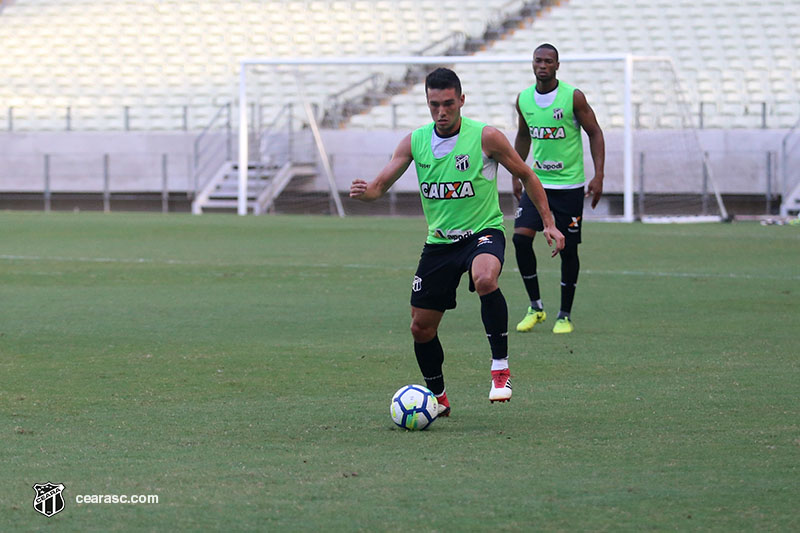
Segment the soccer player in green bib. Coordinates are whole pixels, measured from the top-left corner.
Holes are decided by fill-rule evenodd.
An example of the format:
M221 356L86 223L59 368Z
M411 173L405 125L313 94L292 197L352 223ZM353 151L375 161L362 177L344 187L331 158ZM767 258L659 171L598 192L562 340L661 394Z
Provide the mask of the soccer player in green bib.
M558 51L551 44L543 44L535 49L533 56L533 69L537 83L522 91L517 98L518 131L513 145L522 159L526 159L533 143L533 167L543 186L558 229L565 235L566 244L561 253L561 307L553 328L554 333L571 333L575 329L570 316L579 272L578 245L581 241L581 233L584 197L592 196L591 204L593 209L602 196L605 152L603 133L589 104L581 91L557 79L556 72L559 66ZM515 218L515 228L513 238L517 262L530 302L526 315L516 328L520 332L527 332L546 319L539 290L536 259L532 245L536 233L545 227L538 212L518 181L514 177L514 193L520 201ZM581 128L588 134L595 175L589 182L585 192L584 158Z
M412 284L411 303L411 330L416 358L427 387L437 396L440 416L450 416L450 404L446 393L443 372L444 351L438 337L438 328L445 311L456 307L456 290L463 274L469 271L470 289L478 293L481 301L481 316L491 351L491 384L489 401L509 401L512 395L507 346L508 312L506 301L497 284L504 258L505 243L503 217L498 201L497 168L500 163L518 179L541 214L544 235L549 245L555 243L553 257L564 248L564 236L556 227L542 186L532 169L526 165L499 130L460 115L465 99L458 76L451 69L439 68L429 74L425 82L426 98L433 122L410 133L397 146L389 162L372 181L353 180L349 197L371 202L381 197L404 173L414 161L423 209L428 225L428 234Z

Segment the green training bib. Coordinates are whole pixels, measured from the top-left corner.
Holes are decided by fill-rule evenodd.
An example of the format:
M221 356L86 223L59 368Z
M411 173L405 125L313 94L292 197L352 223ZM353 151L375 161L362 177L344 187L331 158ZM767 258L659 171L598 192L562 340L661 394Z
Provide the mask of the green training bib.
M487 125L462 116L461 126L454 149L445 157L435 158L431 148L434 122L413 131L411 140L412 152L419 183L422 206L428 225L427 243L452 243L489 228L504 230L502 212L499 205L497 179L488 180L483 174L483 155L481 139L482 130Z
M573 98L575 88L559 80L556 99L549 107L543 108L535 102L535 84L520 93L519 106L530 132L533 154L532 167L545 188L577 188L585 183L583 148L580 128L574 119Z

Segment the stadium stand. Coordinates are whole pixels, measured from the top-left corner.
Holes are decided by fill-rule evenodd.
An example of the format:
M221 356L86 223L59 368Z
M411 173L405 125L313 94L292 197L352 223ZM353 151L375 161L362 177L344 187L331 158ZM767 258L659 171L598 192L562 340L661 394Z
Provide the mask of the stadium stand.
M597 53L673 57L690 108L698 112L703 104L704 127L731 128L792 127L800 115L800 59L796 51L800 45L800 11L796 2L777 0L745 0L697 1L643 0L635 2L598 0L571 0L550 8L504 39L496 41L476 55L530 54L537 43L548 42L555 44L563 56ZM468 75L464 81L469 90L470 101L478 104L470 111L477 116L492 117L492 123L504 128L514 128L513 113L497 113L497 102L511 107L522 84L534 81L529 68L524 79L518 70L495 65L487 65L474 75ZM622 125L622 109L618 91L609 90L608 65L572 67L562 62L562 79L567 79L593 97L592 102L602 124L615 127ZM388 105L398 106L394 114L400 118L397 128L407 128L426 119L425 110L405 104L404 98L395 98ZM353 125L359 127L384 127L387 111L375 108L371 113L353 118ZM662 81L657 74L650 85L639 86L635 99L639 102L663 95ZM639 126L660 126L643 116ZM419 95L423 89L418 85L410 91Z
M0 86L0 106L9 112L15 130L198 129L206 125L218 106L234 99L238 59L245 57L306 57L354 55L398 55L419 53L443 38L458 35L471 40L485 34L509 0L335 0L243 0L220 2L201 0L18 0L4 5L0 21L0 41L5 45L0 60L4 81ZM621 1L573 0L560 2L478 54L528 54L536 43L553 42L565 55L591 53L626 53L673 56L694 109L704 104L705 127L789 127L800 113L800 66L796 51L800 43L800 12L795 3L776 0L667 1L663 0ZM488 67L468 79L472 101L487 104L476 113L506 127L513 113L498 113L495 103L510 104L521 82L518 70ZM321 105L326 105L325 95L345 89L373 73L402 78L404 69L372 68L316 69L308 92ZM406 105L402 95L388 103L402 106L399 123L391 123L399 113L380 108L354 119L354 127L404 127L419 123L418 109ZM570 78L589 94L603 94L608 87L601 70L589 68L570 72ZM621 109L613 94L593 101L603 122L613 127L621 124ZM268 106L272 95L285 92L289 77L272 75L272 80L261 82L259 99ZM404 89L419 95L414 86Z
M465 35L479 34L508 0L438 0L356 1L246 0L219 2L201 0L17 0L4 8L0 22L0 41L5 45L0 60L4 81L0 86L0 107L12 110L14 130L64 130L66 107L70 108L69 128L87 130L120 129L198 129L206 125L217 106L234 98L239 60L246 57L315 57L319 56L415 54L455 32ZM325 94L343 89L365 76L364 68L320 69L308 91L322 103ZM286 77L275 76L271 83L262 84L262 100L269 104L270 93L285 91ZM183 122L183 106L188 106L188 125ZM123 119L126 106L128 119Z
M800 16L795 2L776 0L547 0L542 2L513 0L4 0L0 5L0 132L73 132L54 137L0 136L0 150L17 153L0 164L1 191L39 192L45 167L52 173L51 188L68 192L95 191L103 185L102 156L110 154L111 185L116 188L122 160L134 152L151 167L148 185L120 183L121 188L162 192L162 174L170 176L168 188L192 198L207 179L198 169L213 173L224 161L232 165L236 139L226 134L237 117L235 110L239 60L246 57L301 58L380 55L528 55L541 42L553 42L565 56L593 53L671 56L678 70L681 92L707 132L721 132L704 140L713 161L742 169L741 157L761 161L722 188L724 193L758 194L773 187L774 175L764 153L775 152L776 139L800 117ZM379 130L405 131L429 120L419 70L384 66L305 67L304 86L311 100L322 110L327 133L346 133L346 142L333 141L337 181L349 179L353 168L366 175L382 163L395 140L387 139L370 154L363 154L363 143L348 134L369 129L374 140ZM511 131L516 127L513 103L517 92L534 81L528 64L478 64L457 66L467 94L466 114ZM605 63L564 64L559 77L586 91L613 148L623 122L620 72ZM665 85L665 69L637 65L634 97L637 128L659 130L679 126L681 118L668 106L677 89ZM283 68L253 68L248 98L258 116L252 122L262 127L281 114L287 101L297 100L294 74ZM60 177L65 158L75 158L77 153L94 169ZM728 132L740 129L750 153L731 153ZM610 169L619 165L619 154L611 148L608 159ZM201 133L214 117L218 135ZM619 184L609 180L608 191L619 192ZM757 140L748 131L766 128ZM41 159L45 152L53 155L46 165ZM415 184L403 182L406 191L412 191ZM76 132L87 132L79 143Z

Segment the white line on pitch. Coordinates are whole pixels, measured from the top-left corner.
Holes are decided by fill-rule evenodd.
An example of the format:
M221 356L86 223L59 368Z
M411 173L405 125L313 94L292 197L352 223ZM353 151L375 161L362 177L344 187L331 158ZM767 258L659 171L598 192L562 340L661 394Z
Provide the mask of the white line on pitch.
M10 255L0 255L0 260L13 261L97 263L122 264L153 264L221 267L257 267L262 266L304 268L330 268L371 269L413 272L414 266L387 266L370 264L292 263L271 262L239 263L211 263L204 261L193 261L170 259L138 258L78 257ZM619 271L586 269L580 272L585 275L631 276L644 277L689 278L734 279L756 280L761 279L792 281L800 281L800 276L755 275L751 274L724 273L675 272L623 270ZM558 269L540 269L540 272L558 273ZM515 272L519 271L515 268L511 268Z

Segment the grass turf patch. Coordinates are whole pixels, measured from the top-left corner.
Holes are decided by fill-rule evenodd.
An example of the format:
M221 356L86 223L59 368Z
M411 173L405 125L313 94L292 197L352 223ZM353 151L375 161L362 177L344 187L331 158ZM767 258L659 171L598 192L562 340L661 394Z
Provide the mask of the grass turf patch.
M798 528L800 433L797 401L800 391L796 338L800 288L800 235L794 227L763 227L755 224L655 226L588 223L581 248L582 269L574 309L575 333L563 337L550 334L559 298L559 264L536 239L543 300L550 316L529 335L512 332L509 340L515 396L509 404L488 404L489 352L480 319L478 298L461 285L458 308L447 313L440 328L452 416L417 434L396 429L389 417L390 396L400 385L420 381L408 328L410 284L425 232L422 219L194 216L138 214L0 213L0 423L4 485L0 486L0 531L50 528L81 531L218 529L237 530L469 530L757 529L790 530ZM47 520L32 509L33 483L65 483L66 510ZM509 303L511 330L528 306L509 244L501 287ZM79 505L77 494L158 494L158 505Z

